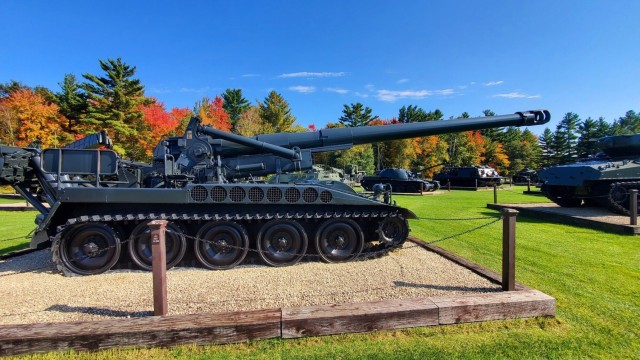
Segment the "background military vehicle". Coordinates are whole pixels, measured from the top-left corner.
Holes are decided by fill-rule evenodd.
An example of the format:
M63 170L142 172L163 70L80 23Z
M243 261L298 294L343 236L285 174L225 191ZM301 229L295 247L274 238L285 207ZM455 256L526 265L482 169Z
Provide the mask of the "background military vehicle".
M538 177L538 173L536 170L527 168L520 171L515 175L512 178L512 183L517 184L536 184L539 182Z
M375 184L389 184L395 193L415 193L432 192L438 190L440 186L439 182L420 179L413 173L405 169L395 168L382 169L376 176L367 176L363 177L360 183L363 188L368 191L372 191Z
M265 176L313 169L312 153L343 150L359 144L486 128L544 124L551 118L547 110L538 110L498 116L381 126L325 129L306 133L279 133L245 137L201 125L199 118L192 118L183 135L161 140L154 150L151 165L121 159L114 151L107 149L86 149L96 141L67 148L46 149L0 146L0 184L9 184L41 213L36 219L37 227L31 241L31 248L52 248L54 262L64 274L97 275L112 268L124 252L141 269L151 269L151 251L148 221L159 219L168 220L166 242L168 267L178 264L189 250L202 266L212 269L229 269L241 263L252 248L267 265L282 266L295 264L310 251L326 262L348 261L360 257L375 257L403 244L409 232L407 219L417 218L410 210L397 206L386 196L380 201L357 193L347 186L335 186L338 182L267 184L243 180ZM43 204L37 199L41 193L47 204Z
M608 136L598 139L598 145L602 152L588 159L571 164L550 167L540 172L539 177L542 183L541 190L545 196L559 205L565 207L576 207L583 204L604 207L621 214L629 215L629 189L640 189L640 134L633 135L626 135Z
M496 185L500 185L504 178L498 174L496 170L488 166L482 166L452 167L446 167L441 171L434 175L433 179L440 182L441 186L448 186L448 184L455 187L490 187Z

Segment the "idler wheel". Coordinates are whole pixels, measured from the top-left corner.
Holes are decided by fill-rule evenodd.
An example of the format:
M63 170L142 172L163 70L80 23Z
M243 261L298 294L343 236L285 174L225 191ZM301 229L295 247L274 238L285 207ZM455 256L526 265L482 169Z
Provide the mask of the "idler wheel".
M89 223L74 227L66 232L61 238L58 251L58 255L63 267L73 273L81 275L91 275L103 273L115 265L119 258L121 249L121 243L117 232L110 226L106 224L96 223Z
M352 260L360 254L364 246L362 230L356 222L348 219L329 219L318 230L315 243L318 254L323 261L328 262L343 262Z
M307 236L302 226L297 222L293 220L273 220L263 225L258 236L257 243L258 252L265 264L272 266L287 266L292 265L300 261L305 255L308 245L308 241Z
M388 217L381 222L377 231L378 232L380 241L387 244L397 244L401 243L405 240L408 235L408 228L405 221L400 217Z
M152 271L152 250L150 233L150 229L146 222L137 225L133 230L129 238L128 248L129 254L133 262L142 269ZM165 237L166 255L166 269L170 269L181 261L186 251L187 245L183 230L178 223L169 222L166 227Z
M239 224L231 222L221 222L211 221L202 226L197 234L197 238L194 242L194 252L196 257L201 264L207 268L215 270L230 269L241 263L244 259L248 251L249 242L246 230Z

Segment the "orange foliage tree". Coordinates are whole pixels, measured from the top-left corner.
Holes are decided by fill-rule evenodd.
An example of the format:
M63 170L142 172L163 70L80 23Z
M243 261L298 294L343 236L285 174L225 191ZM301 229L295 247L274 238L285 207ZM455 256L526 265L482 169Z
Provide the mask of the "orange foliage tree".
M431 178L435 173L441 169L448 160L448 144L440 136L434 135L411 139L412 148L415 152L415 159L413 165L415 171L421 172L422 176L426 178Z
M14 141L17 146L26 146L35 140L39 140L43 147L53 147L62 145L68 141L73 140L73 136L64 132L62 125L68 121L59 112L59 108L56 104L49 102L40 94L36 93L30 89L21 89L11 93L8 97L2 99L2 107L13 117L12 122L16 127L12 132L15 137Z
M213 100L207 98L203 98L202 102L196 106L198 115L202 121L202 125L208 125L220 130L230 132L232 127L230 122L228 113L223 109L224 101L220 96L216 96Z

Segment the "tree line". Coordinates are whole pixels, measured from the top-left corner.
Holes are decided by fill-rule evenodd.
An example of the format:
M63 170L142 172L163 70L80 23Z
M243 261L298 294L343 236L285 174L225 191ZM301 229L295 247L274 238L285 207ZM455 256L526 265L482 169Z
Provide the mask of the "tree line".
M162 102L145 95L144 86L135 76L136 68L118 59L99 60L101 74L84 73L80 83L74 74L66 74L57 92L38 85L32 88L14 80L0 85L0 143L18 146L36 146L49 147L62 146L91 133L106 129L114 141L115 150L125 157L140 161L149 161L153 148L162 137L181 135L192 115L200 117L203 123L221 130L249 136L265 133L317 131L314 125L307 127L298 124L287 101L277 91L272 91L261 101L251 104L243 95L241 89L228 89L212 98L204 97L191 108L173 108L168 110ZM570 162L596 152L595 139L602 136L640 132L640 118L634 111L630 111L610 125L602 118L581 120L577 114L567 113L553 132L547 127L539 138L530 131L513 127L472 131L354 146L348 150L317 154L314 160L318 163L340 168L350 172L358 170L373 173L376 169L399 167L421 172L427 178L444 165L461 166L488 164L504 175L510 175L526 168L533 169ZM372 126L444 120L445 116L439 109L427 111L416 105L405 105L400 108L397 115L390 119L382 119L375 115L372 109L360 102L343 105L342 114L335 122L328 122L326 127ZM485 110L481 116L495 116L491 110ZM456 118L470 118L465 111Z

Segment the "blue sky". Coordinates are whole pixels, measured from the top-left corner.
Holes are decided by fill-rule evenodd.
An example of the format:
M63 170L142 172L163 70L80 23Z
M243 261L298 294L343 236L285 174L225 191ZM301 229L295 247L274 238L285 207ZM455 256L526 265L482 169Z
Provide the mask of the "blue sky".
M583 118L603 116L611 122L629 110L640 111L639 15L640 1L280 1L51 1L1 0L0 5L0 83L15 79L31 86L42 85L56 91L66 72L81 78L82 73L102 74L97 60L120 57L127 63L137 67L137 75L146 87L146 94L164 102L167 107L191 107L204 96L212 98L227 88L241 88L245 97L254 103L274 90L285 96L300 124L321 127L340 118L344 104L362 102L383 119L395 117L402 105L416 105L428 110L441 109L447 118L466 111L477 117L487 108L501 115L529 109L547 108L553 113L552 129L565 112L576 112ZM542 128L531 129L540 134Z

